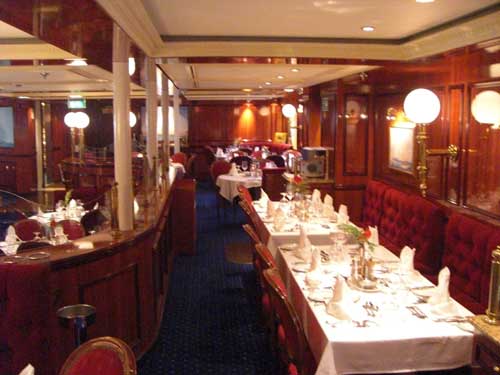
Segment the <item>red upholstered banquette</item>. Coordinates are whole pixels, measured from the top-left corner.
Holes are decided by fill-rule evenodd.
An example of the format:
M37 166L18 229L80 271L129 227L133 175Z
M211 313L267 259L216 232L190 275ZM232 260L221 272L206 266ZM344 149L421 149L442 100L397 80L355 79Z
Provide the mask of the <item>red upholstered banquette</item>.
M17 374L29 363L35 367L37 375L43 375L47 374L48 353L49 345L47 341L50 315L49 280L49 269L47 263L19 264L2 263L0 267L0 375L12 375Z

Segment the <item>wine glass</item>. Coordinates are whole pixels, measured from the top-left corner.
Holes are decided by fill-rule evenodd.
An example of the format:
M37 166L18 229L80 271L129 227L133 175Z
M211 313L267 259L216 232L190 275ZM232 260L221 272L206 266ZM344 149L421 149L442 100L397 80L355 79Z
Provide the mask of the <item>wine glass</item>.
M241 169L245 172L247 171L248 167L248 161L244 160L243 160L241 164Z
M293 199L295 191L294 187L291 184L287 184L286 187L286 196L290 202Z

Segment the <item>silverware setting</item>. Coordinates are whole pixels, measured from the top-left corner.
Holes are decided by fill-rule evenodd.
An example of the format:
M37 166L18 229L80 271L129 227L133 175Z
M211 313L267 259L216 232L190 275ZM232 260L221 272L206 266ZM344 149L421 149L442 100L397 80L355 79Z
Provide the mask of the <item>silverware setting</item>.
M406 307L412 314L418 318L423 319L427 318L427 316L418 306L412 305L410 306L406 306Z
M434 322L438 322L455 323L459 323L470 322L472 317L470 316L451 316L449 317L433 319Z
M379 307L371 302L372 301L368 301L364 303L362 307L364 308L367 313L367 315L371 317L375 317L379 310Z

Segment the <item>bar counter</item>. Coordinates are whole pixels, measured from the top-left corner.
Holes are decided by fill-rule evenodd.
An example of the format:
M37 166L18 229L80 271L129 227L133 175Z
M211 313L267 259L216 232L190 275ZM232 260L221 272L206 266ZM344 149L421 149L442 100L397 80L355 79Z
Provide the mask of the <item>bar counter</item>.
M113 237L110 230L104 231L76 240L71 243L47 248L40 248L21 254L25 256L42 251L50 253L50 257L43 260L26 262L47 262L50 269L50 314L48 318L48 342L50 349L47 373L56 375L71 351L75 348L73 330L61 326L56 315L57 310L64 306L83 303L96 306L96 322L88 327L88 337L113 336L125 341L139 358L154 344L161 323L173 258L177 252L193 253L195 244L194 200L195 188L194 180L177 179L171 169L170 177L160 189L152 190L149 195L149 205L144 202L144 194L138 196L139 210L135 219L136 227L133 231L121 232L119 237ZM3 257L0 262L5 262L8 257Z

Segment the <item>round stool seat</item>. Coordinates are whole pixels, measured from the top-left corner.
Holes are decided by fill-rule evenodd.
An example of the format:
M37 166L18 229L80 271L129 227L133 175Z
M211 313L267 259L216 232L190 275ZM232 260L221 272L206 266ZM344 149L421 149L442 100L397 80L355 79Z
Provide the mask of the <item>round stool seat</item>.
M76 304L62 307L57 311L57 315L61 324L65 327L68 327L71 323L74 327L75 343L78 346L86 341L87 333L87 327L95 322L96 314L96 310L94 306L86 304Z

